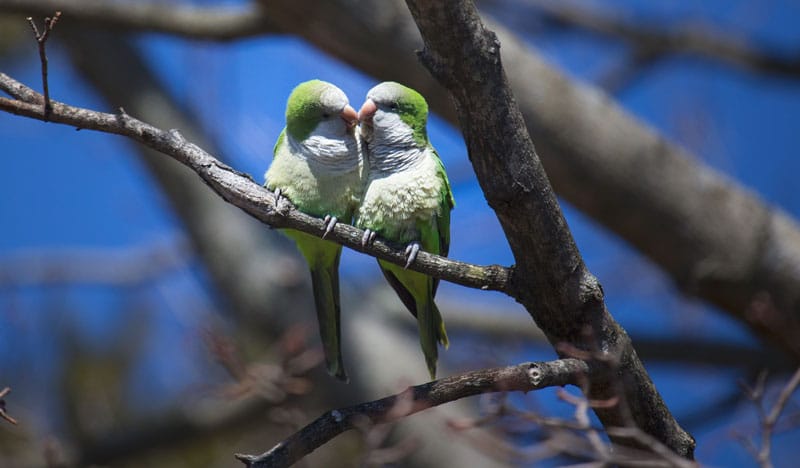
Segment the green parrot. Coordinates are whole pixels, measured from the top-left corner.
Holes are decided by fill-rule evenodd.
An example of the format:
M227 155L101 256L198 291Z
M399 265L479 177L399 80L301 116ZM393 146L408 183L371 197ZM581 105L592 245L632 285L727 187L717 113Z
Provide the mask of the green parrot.
M415 90L394 82L384 82L371 89L359 113L362 142L369 168L361 203L356 213L355 225L366 230L361 244L367 245L378 235L386 239L406 244L407 262L405 268L382 260L377 260L382 272L403 303L417 319L421 346L431 378L435 378L438 355L437 341L446 348L449 344L442 317L434 301L439 280L407 269L414 260L420 248L428 252L446 256L449 250L450 232L450 212L454 206L454 200L443 164L428 139L426 128L428 109L425 99Z
M363 162L356 133L357 114L342 90L331 84L317 79L298 84L287 99L286 126L279 136L274 149L274 158L265 175L267 188L275 191L279 199L284 196L299 210L307 214L325 218L323 239L295 230L287 229L284 233L294 241L310 267L314 299L327 368L330 374L343 381L348 381L341 354L340 307L338 270L342 249L340 245L324 239L333 229L338 221L350 222L359 201L363 184Z

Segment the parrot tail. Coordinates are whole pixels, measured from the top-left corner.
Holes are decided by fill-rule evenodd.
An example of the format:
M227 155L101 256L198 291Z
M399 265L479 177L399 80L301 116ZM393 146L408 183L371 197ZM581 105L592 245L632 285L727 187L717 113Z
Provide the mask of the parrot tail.
M325 355L327 371L331 375L344 382L349 380L346 373L342 357L341 346L340 309L338 268L341 250L332 265L315 266L311 268L312 285L321 339Z
M417 315L420 340L421 345L429 372L432 380L436 378L436 370L438 358L438 348L437 343L442 344L446 349L449 345L449 343L442 317L432 297L423 304L418 304L417 309L418 315Z

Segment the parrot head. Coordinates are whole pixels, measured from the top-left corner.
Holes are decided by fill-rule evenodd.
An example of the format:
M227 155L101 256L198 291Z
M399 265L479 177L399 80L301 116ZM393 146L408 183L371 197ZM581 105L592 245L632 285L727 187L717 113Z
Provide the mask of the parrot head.
M424 98L417 91L395 82L384 82L372 88L367 94L367 97L359 112L359 118L362 135L368 143L384 144L402 146L414 146L425 147L428 142L426 127L428 112L428 107Z
M286 115L286 132L297 142L303 141L311 135L318 133L340 138L344 138L353 135L358 119L356 111L350 106L346 95L341 89L330 83L315 79L304 82L295 87L287 100Z

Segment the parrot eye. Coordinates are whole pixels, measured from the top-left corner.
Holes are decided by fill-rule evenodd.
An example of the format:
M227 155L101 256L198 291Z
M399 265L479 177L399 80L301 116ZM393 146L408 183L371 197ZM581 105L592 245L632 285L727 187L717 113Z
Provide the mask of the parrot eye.
M325 119L329 118L331 115L330 113L326 112L322 114L322 117Z
M389 104L391 105L389 106L392 111L397 111L399 109L399 105L398 104L393 102L393 103Z

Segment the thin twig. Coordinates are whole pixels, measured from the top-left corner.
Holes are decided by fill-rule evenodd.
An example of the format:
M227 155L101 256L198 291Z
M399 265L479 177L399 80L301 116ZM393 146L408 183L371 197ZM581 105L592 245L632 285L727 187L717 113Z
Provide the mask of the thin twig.
M761 447L757 454L757 461L762 468L770 468L773 466L771 460L771 447L772 437L776 424L791 396L800 384L800 368L798 368L791 378L782 389L775 403L772 408L768 413L764 414L763 405L759 404L760 412L762 415L762 422Z
M48 61L46 53L46 43L52 30L55 26L61 15L61 11L56 11L53 17L46 17L44 21L44 27L40 33L32 17L27 18L37 42L41 66L41 71L44 100L44 121L48 121L52 110L49 93L48 76Z
M5 420L12 424L16 425L18 424L17 420L12 417L8 415L5 409L5 396L10 393L11 389L8 387L4 387L0 392L0 418Z

